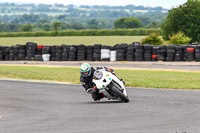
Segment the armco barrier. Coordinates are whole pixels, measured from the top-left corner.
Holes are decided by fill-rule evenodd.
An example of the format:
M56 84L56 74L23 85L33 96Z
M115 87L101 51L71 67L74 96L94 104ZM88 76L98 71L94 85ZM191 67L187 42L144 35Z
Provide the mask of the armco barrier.
M132 44L121 43L123 44L117 44L113 46L108 46L99 44L95 44L92 46L87 46L83 44L77 45L64 45L66 44L50 46L42 45L37 45L37 43L27 42L26 45L22 45L16 44L18 45L7 47L9 46L0 46L0 61L10 61L27 60L44 61L49 60L43 57L47 57L41 55L50 55L50 61L200 61L200 44L178 45L164 45L154 46L146 44L141 45L137 42L133 42Z

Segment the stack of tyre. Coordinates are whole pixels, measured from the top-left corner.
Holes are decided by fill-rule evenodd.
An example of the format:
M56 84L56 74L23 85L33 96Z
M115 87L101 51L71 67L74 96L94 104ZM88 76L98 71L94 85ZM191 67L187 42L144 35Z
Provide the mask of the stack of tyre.
M147 44L145 45L144 46L144 61L152 61L152 46Z
M117 45L117 50L116 57L116 61L125 61L126 59L126 50L128 45L126 43L122 43L122 44Z
M72 61L76 61L77 59L77 53L78 49L76 45L72 45L70 48L69 55L69 59L67 60Z
M135 44L131 44L127 46L126 59L126 61L135 61L135 53L134 55L135 51Z
M37 49L37 43L29 42L27 42L26 45L26 54L27 52L26 56L26 60L34 60L34 57L36 53Z
M104 61L110 61L110 48L112 47L104 45L103 47L102 45L101 54L101 60Z
M4 47L2 46L0 46L0 61L4 60Z
M77 61L82 61L86 59L86 46L84 44L80 44L78 47L77 56Z
M176 51L174 61L183 61L183 54L184 56L183 46L176 45L175 48Z
M142 45L136 45L135 48L135 61L143 61L144 59L144 46Z
M14 48L14 60L25 60L26 52L26 46L24 45L17 44Z
M56 61L56 47L58 46L54 45L52 46L50 46L50 56L51 54L50 59L52 61Z
M18 52L19 50L18 55L18 59L21 60L25 60L26 58L26 45L19 45L18 43L17 48L18 46Z
M194 61L195 59L195 48L191 46L187 46L184 48L185 54L184 60L187 61Z
M35 57L35 61L43 61L42 55L40 55L36 54Z
M87 46L86 49L86 60L89 61L93 61L93 46Z
M173 45L168 45L167 48L166 53L167 51L166 56L166 61L174 61L176 50L175 51L175 46Z
M160 48L159 46L153 46L152 51L152 61L157 61L157 57L158 51Z
M199 63L200 59L200 46L196 46L195 51L195 53L196 61L198 61Z
M93 60L96 61L100 61L101 57L101 49L102 45L100 44L94 44L93 49Z
M19 48L17 44L16 46L14 46L10 47L9 53L10 55L9 54L10 60L11 61L17 60L15 61L19 60L18 56L19 52Z
M44 45L37 45L37 48L36 55L42 55L42 53Z
M62 60L63 61L68 61L69 57L69 55L70 47L72 46L63 44L62 47L63 47Z
M165 45L161 46L159 46L159 50L157 50L157 60L160 61L165 61L166 59L166 54L167 46Z
M62 57L63 47L61 46L56 46L56 61L62 61Z
M43 61L42 56L43 49L44 45L37 45L37 50L34 58L35 58L36 61Z
M10 52L9 54L11 47L5 47L4 50L4 55L5 59L4 57L5 61L9 61L10 59Z
M117 46L115 45L116 46L112 46L110 49L110 61L116 61L116 55L117 51L115 50L117 50Z
M38 49L42 49L42 55L41 56L39 55L36 56L38 61L42 61L45 56L47 57L50 57L51 47L52 46L39 46ZM50 60L49 58L47 59Z

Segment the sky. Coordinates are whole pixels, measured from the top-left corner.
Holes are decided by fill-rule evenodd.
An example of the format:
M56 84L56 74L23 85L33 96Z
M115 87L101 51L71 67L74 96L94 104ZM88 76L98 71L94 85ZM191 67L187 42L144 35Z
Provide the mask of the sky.
M37 4L41 3L48 4L55 4L55 3L67 5L71 4L76 5L101 5L118 6L124 6L130 4L138 6L141 5L146 6L144 7L149 6L153 7L160 6L164 8L171 9L172 7L176 7L188 1L186 0L0 0L0 3L8 2L21 3L33 3Z

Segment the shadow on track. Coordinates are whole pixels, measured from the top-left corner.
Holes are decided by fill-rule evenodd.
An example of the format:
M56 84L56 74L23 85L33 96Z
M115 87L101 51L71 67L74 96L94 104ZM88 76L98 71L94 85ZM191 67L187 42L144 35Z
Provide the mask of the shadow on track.
M121 101L101 101L95 102L97 101L92 101L90 102L86 102L86 104L112 104L110 103L116 104L121 103L125 104L125 102Z

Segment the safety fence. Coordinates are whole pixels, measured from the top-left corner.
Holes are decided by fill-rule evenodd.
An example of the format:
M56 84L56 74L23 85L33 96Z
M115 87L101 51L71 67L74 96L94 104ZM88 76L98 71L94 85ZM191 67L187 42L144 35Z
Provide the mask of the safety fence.
M17 44L18 45L7 47L9 46L0 46L0 60L11 61L25 60L46 61L200 61L200 44L178 45L162 45L154 46L146 44L142 45L138 42L134 42L131 44L121 43L123 44L117 44L113 46L109 46L100 44L96 44L88 46L83 44L77 45L65 45L67 44L49 46L43 45L39 45L36 43L31 42L27 42L25 45L21 45Z

